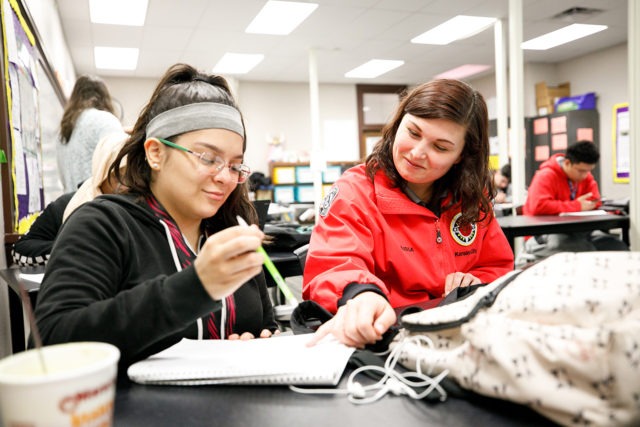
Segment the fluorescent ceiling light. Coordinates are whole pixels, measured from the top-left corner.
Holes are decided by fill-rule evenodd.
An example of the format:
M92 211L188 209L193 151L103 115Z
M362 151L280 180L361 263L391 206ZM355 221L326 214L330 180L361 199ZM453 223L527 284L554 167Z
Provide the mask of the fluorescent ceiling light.
M290 33L308 17L319 5L315 3L305 3L286 1L269 0L258 14L254 18L245 31L247 33L264 34L281 35L286 35Z
M94 47L94 52L95 66L99 69L124 70L136 70L139 52L138 48L99 47Z
M435 78L452 79L462 79L479 73L487 70L491 67L489 65L471 64L468 64L452 69L440 74L435 76Z
M521 44L522 49L535 50L545 50L573 41L607 29L606 25L573 24L530 40L526 41Z
M495 23L496 18L459 15L451 19L418 36L414 37L410 42L414 43L441 45L445 45L457 40L463 39L474 35L484 30Z
M145 22L146 12L147 12L148 0L90 0L89 5L90 17L91 23L104 24L138 26L143 26Z
M405 63L401 60L387 60L373 59L353 69L345 74L345 77L350 78L374 78L399 67Z
M251 54L225 53L223 56L213 68L213 72L221 74L246 74L265 58L263 54Z

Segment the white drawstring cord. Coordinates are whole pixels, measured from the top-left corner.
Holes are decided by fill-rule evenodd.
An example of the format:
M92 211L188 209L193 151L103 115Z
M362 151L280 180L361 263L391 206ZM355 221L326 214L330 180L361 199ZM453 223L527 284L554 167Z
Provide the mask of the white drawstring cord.
M394 369L401 355L406 346L415 345L421 347L425 345L429 348L434 348L432 341L427 336L412 336L403 338L388 356L383 367L372 365L363 366L353 371L348 378L346 389L322 389L302 388L292 385L288 387L295 392L307 394L347 394L349 401L355 404L366 404L375 402L389 393L396 395L406 395L413 399L422 399L435 390L439 393L441 402L446 400L447 394L439 383L448 375L449 371L445 370L433 378L422 372L421 365L422 357L418 358L416 362L416 371L402 373ZM369 371L374 371L382 373L383 377L375 383L370 385L363 385L355 379L360 374ZM420 393L415 389L428 387Z
M175 266L178 272L182 270L182 268L178 258L176 249L169 228L163 220L158 220L164 227L167 239L170 246L171 251ZM203 323L202 318L197 318L197 339L202 341L203 337Z

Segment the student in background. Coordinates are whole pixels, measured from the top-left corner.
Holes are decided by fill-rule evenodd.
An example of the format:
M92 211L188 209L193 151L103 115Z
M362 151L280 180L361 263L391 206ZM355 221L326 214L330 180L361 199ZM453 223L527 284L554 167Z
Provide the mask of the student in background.
M496 194L494 198L494 203L507 203L511 202L511 167L509 163L503 165L500 169L493 172L494 186L495 186Z
M87 179L91 176L91 161L94 149L100 140L105 136L111 133L122 133L123 129L119 120L115 115L115 110L111 96L105 83L98 77L85 75L78 78L67 103L61 121L59 139L57 145L57 156L58 168L65 193L73 192Z
M257 251L264 236L257 226L239 227L235 216L239 215L254 225L258 220L248 197L245 183L251 170L242 163L246 146L244 122L224 78L199 72L188 65L176 64L166 72L139 117L129 138L109 170L128 188L126 193L101 197L85 204L71 215L59 235L44 277L36 310L37 321L45 344L84 340L110 342L121 350L121 368L168 347L184 338L203 339L245 339L271 336L276 326L262 268L263 258ZM119 166L126 155L126 169L120 172Z
M85 181L77 191L64 194L49 204L33 223L28 232L15 243L12 249L12 256L15 263L20 266L32 266L45 265L48 260L56 238L63 223L71 213L82 204L102 194L110 194L117 191L116 186L110 184L114 179L108 176L108 169L128 136L124 133L108 135L99 142L93 154L92 163L92 176Z
M44 210L31 225L27 233L21 236L19 240L15 242L11 251L13 261L17 266L29 267L42 266L46 264L49 258L54 242L63 222L63 215L64 211L75 192L63 194L46 206Z
M597 183L591 173L600 157L597 147L591 141L580 141L567 148L566 153L554 155L540 165L530 184L526 201L523 207L523 215L556 215L562 213L594 210L601 205L601 197ZM555 253L565 251L628 250L627 245L613 235L599 231L564 234L555 234L536 236L526 240L524 249L525 253L533 255L535 259L540 259Z
M418 86L402 100L366 162L345 172L326 196L320 210L320 219L312 234L303 278L303 298L315 301L336 315L319 329L316 340L330 332L346 344L359 347L377 341L396 320L394 309L444 296L456 287L490 282L513 269L512 250L492 213L487 108L483 97L468 85L457 80L437 80Z
M66 221L71 214L83 204L103 194L112 194L123 192L126 188L116 181L114 174L109 174L109 169L129 136L129 135L123 132L121 133L113 133L101 139L93 153L92 162L92 175L77 190L64 211L63 221ZM126 165L126 158L123 158L119 168L124 168Z

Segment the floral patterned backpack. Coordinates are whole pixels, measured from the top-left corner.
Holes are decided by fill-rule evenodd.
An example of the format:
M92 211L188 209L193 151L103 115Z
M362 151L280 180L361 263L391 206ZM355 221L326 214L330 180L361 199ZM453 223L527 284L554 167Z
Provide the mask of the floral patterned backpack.
M444 371L462 387L480 394L524 404L545 416L564 425L640 425L640 252L585 252L556 254L521 272L514 272L478 289L465 299L445 306L401 316L402 332L396 336L392 347L407 337L420 335L428 338L433 345L404 345L399 361L407 368L435 375Z

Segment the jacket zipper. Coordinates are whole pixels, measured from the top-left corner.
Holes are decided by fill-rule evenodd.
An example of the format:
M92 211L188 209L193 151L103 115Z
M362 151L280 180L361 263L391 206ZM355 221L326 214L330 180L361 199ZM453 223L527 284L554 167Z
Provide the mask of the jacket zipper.
M436 219L435 225L436 227L436 242L437 244L441 244L443 240L442 238L440 229L439 224L439 219Z

